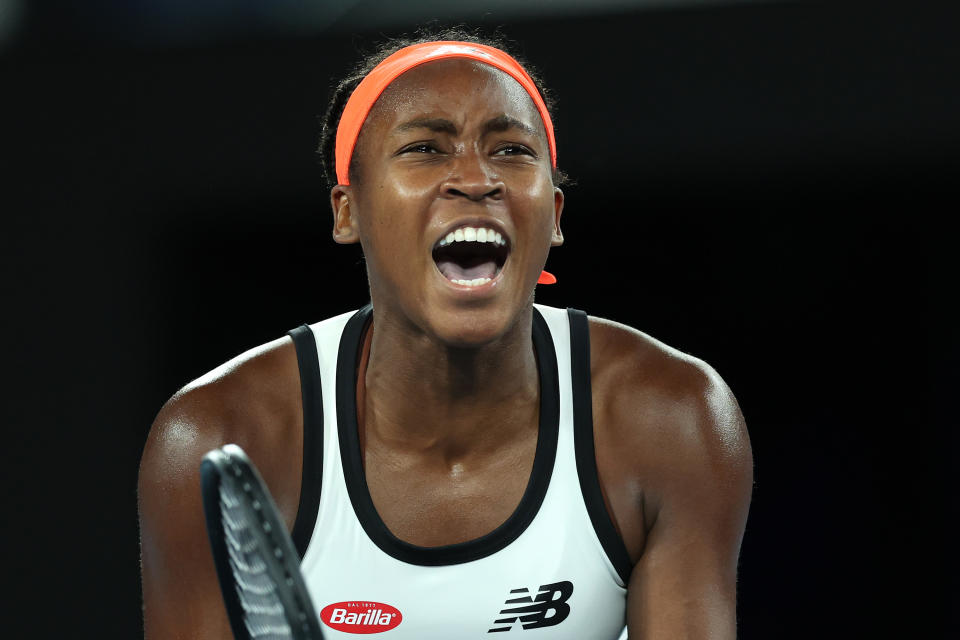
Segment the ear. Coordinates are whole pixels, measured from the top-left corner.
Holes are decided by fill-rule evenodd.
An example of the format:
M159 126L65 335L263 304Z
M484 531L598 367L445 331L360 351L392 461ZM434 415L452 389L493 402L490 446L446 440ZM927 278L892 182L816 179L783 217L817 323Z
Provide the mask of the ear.
M554 216L554 227L551 242L551 246L559 246L563 244L563 238L560 226L560 221L564 204L564 195L562 191L559 187L554 187L554 194L555 203Z
M359 241L359 232L356 218L351 208L351 190L349 185L336 185L331 191L331 204L334 221L332 236L335 242L342 244L351 244Z

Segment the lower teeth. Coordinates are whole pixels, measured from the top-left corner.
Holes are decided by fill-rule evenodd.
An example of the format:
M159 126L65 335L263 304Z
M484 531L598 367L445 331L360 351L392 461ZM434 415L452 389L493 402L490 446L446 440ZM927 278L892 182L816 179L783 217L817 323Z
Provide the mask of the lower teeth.
M452 282L462 285L471 286L478 286L490 282L492 278L477 278L468 280L466 279L453 279Z

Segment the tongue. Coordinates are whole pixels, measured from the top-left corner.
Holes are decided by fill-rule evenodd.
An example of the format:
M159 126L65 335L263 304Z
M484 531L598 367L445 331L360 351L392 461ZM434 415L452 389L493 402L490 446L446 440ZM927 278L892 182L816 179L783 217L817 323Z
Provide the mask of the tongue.
M440 271L448 280L470 280L478 278L493 278L496 274L496 262L491 260L465 266L451 260L441 260L436 263Z

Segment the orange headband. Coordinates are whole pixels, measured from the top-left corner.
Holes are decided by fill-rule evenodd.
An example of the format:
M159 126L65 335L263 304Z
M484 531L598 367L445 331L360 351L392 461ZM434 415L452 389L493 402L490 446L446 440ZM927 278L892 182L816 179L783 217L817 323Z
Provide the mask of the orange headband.
M549 145L552 167L556 168L556 148L552 122L545 104L532 79L516 60L501 50L486 45L454 41L436 41L409 46L390 55L363 78L348 100L340 119L337 131L335 147L335 161L338 184L349 185L348 171L351 159L361 128L373 105L389 84L402 74L414 67L425 63L448 58L466 58L476 60L499 69L511 76L527 91L537 108L544 125Z

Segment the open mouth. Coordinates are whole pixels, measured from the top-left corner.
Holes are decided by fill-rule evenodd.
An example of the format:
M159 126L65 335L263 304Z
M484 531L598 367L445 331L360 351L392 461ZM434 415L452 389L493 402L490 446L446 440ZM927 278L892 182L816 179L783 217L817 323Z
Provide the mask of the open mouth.
M488 227L468 227L459 227L439 240L433 248L432 255L438 269L443 276L456 284L468 286L481 286L493 280L501 271L510 251L507 239L499 232Z

